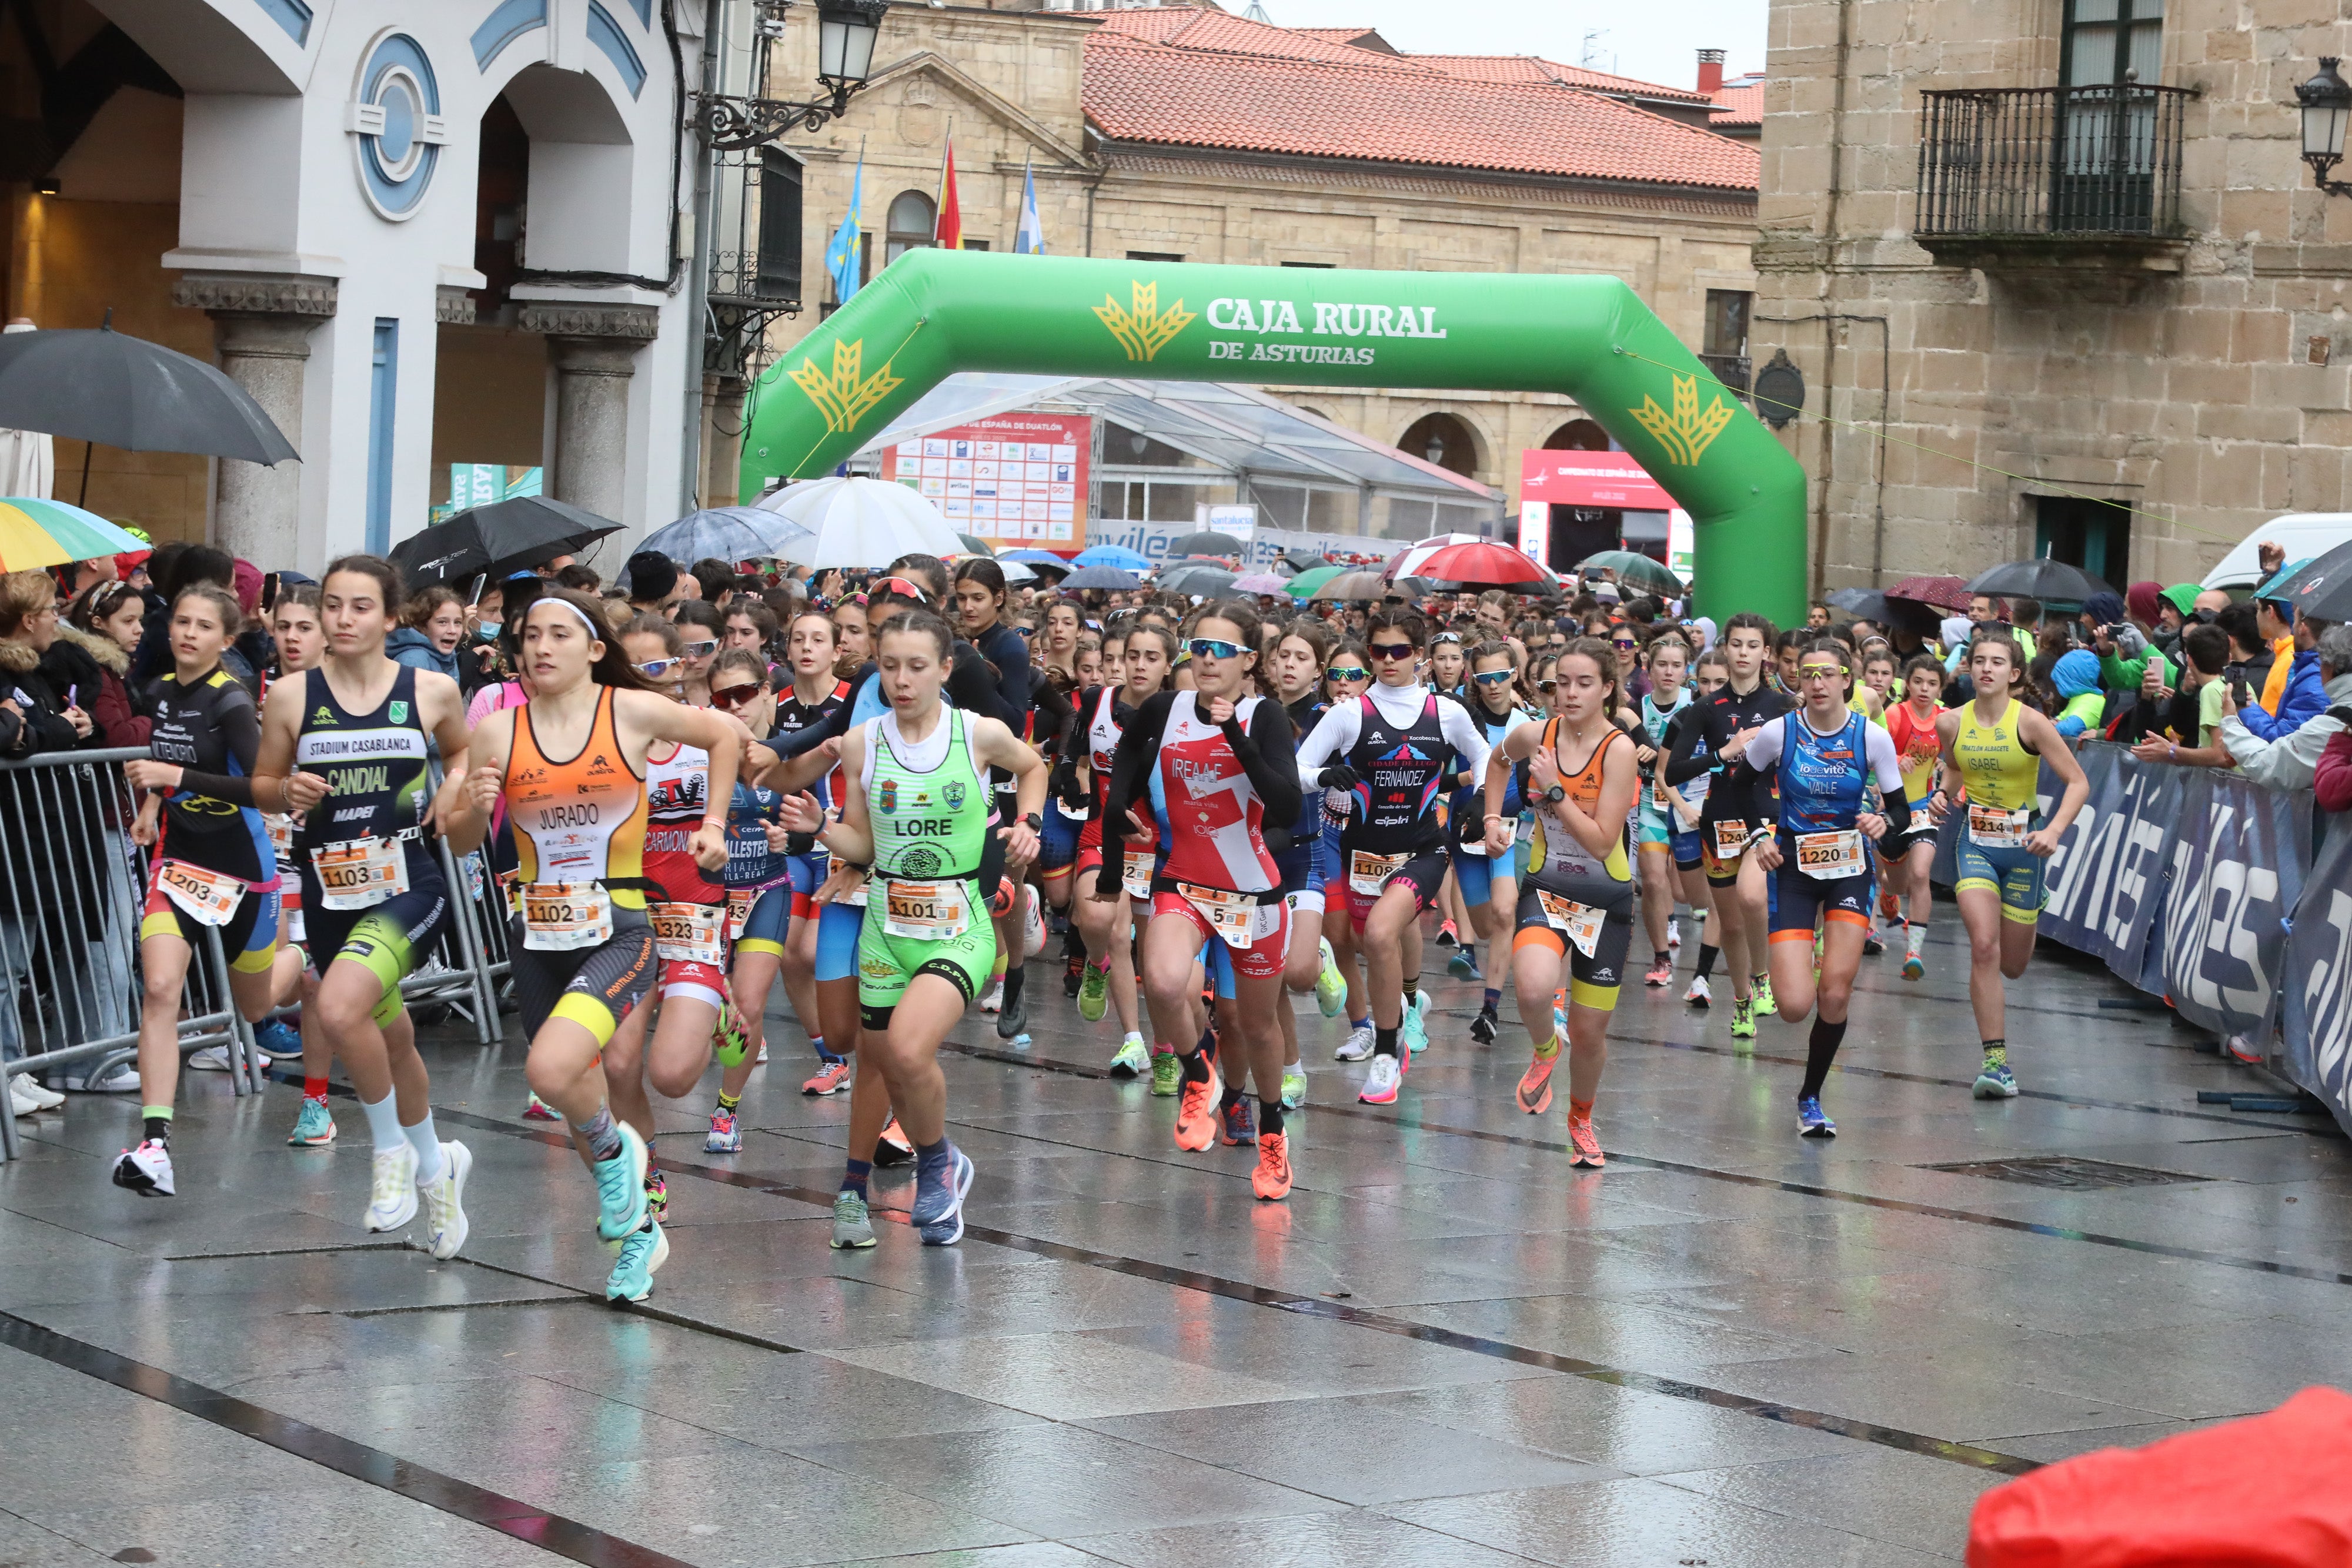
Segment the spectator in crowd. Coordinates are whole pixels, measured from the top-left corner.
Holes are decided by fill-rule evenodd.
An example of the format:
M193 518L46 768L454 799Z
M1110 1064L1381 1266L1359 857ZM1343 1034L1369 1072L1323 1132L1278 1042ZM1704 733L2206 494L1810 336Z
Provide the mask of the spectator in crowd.
M2246 778L2267 789L2290 790L2315 787L2317 764L2333 739L2347 731L2347 710L2352 710L2352 624L2330 625L2316 640L2315 651L2329 707L2276 739L2266 740L2252 733L2226 693L2220 737Z
M723 611L730 601L738 575L733 564L715 558L706 558L694 563L690 573L698 591L697 597Z
M108 747L146 747L153 726L144 693L135 701L126 683L131 656L142 632L145 601L127 582L109 580L79 593L71 603L58 634L84 648L100 669L100 685L86 705Z
M687 596L681 584L682 574L674 561L656 552L641 551L629 558L625 571L629 606L637 613L658 614L669 619Z
M2050 682L2062 704L2053 716L2058 734L2074 743L2098 735L2104 724L2106 706L2100 658L2096 653L2084 648L2073 648L2059 655L2051 667Z
M159 548L151 561L154 582L140 644L131 658L127 684L141 691L172 667L169 643L169 607L185 589L204 581L235 592L237 564L228 553L210 546L173 543ZM257 672L240 646L233 645L223 653L222 667L250 690L257 688Z
M2102 680L2111 692L2139 695L2143 690L2150 661L2158 664L2158 685L2169 688L2175 677L2171 661L2151 644L2147 634L2156 616L2152 605L2146 618L2123 597L2103 591L2085 601L2080 618L2084 641L2099 661ZM2134 584L2133 594L2147 589L2145 599L2160 604L2155 583Z
M408 599L401 612L401 623L385 640L385 653L398 664L442 674L465 686L467 676L457 650L465 634L465 612L455 591L437 583L419 590Z
M101 745L105 739L80 700L86 694L94 703L102 685L100 668L89 653L74 642L59 640L56 586L47 572L36 570L0 574L0 757L21 758L37 753Z
M2264 600L2254 603L2255 632L2273 654L2273 662L2254 704L2243 716L2247 729L2263 739L2274 740L2296 728L2329 706L2319 667L2317 639L2325 625L2304 617L2299 622L2292 606L2281 601Z
M2186 630L2181 643L2188 667L2181 680L2181 693L2193 695L2195 705L2193 727L2177 724L2168 738L2151 735L2133 747L2134 755L2144 761L2200 767L2231 767L2231 753L2217 735L2230 701L2230 684L2224 675L2230 660L2230 640L2221 627L2199 624Z
M2274 661L2274 653L2257 631L2255 612L2251 604L2231 604L2217 612L2210 622L2229 637L2231 648L2227 677L2247 689L2248 700L2260 700L2252 695L2263 690Z
M1824 600L1815 600L1809 605L1805 625L1808 630L1826 630L1831 624L1833 618L1832 609Z
M2042 636L2043 607L2038 600L2021 597L2010 600L2010 622L2031 660L2037 649Z
M2314 787L2316 801L2324 810L2340 813L2352 810L2352 706L2340 706L2330 710L2327 716L2343 727L2328 738L2315 767Z
M568 561L553 572L551 580L557 586L574 590L591 595L597 595L604 592L601 577L593 569L583 563Z

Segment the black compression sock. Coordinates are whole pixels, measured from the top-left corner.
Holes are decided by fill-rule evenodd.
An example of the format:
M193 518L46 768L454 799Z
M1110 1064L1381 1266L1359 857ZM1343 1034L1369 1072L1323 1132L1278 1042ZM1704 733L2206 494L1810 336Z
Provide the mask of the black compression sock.
M1258 1102L1257 1129L1261 1136L1283 1134L1284 1130L1284 1113L1279 1098L1261 1098Z
M168 1112L161 1116L150 1114L143 1117L143 1139L167 1145L172 1124L172 1115Z
M1397 1029L1375 1027L1375 1055L1396 1057L1399 1052Z
M1699 950L1696 969L1697 977L1703 978L1709 977L1720 952L1720 947L1701 944Z
M1228 1112L1244 1097L1244 1091L1238 1084L1229 1082L1224 1084L1220 1099L1220 1112Z
M1024 967L1019 964L1009 965L1003 978L1003 1008L1008 1010L1018 1004L1023 993L1024 976Z
M1404 979L1402 983L1402 994L1404 1004L1409 1007L1412 1005L1417 996L1418 986L1417 977Z
M1211 1061L1204 1051L1197 1050L1193 1052L1181 1056L1180 1061L1183 1080L1188 1082L1207 1082L1211 1076Z
M1811 1027L1806 1071L1799 1097L1802 1099L1818 1097L1847 1029L1845 1021L1832 1023L1816 1017Z

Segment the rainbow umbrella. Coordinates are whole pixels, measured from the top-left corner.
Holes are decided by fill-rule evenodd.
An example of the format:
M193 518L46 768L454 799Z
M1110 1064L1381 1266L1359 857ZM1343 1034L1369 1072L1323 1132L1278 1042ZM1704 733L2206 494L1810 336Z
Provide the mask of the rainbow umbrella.
M11 571L56 565L147 549L144 542L107 519L78 507L45 498L0 497L0 570Z

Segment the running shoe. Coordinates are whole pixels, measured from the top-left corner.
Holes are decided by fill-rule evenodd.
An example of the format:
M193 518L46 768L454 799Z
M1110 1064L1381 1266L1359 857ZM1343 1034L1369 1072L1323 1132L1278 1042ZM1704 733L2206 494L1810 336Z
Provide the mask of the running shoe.
M37 1110L54 1110L65 1104L67 1097L46 1087L29 1072L20 1072L10 1078L11 1092L18 1098L27 1102Z
M1210 1149L1216 1137L1217 1109L1222 1096L1222 1086L1214 1064L1207 1065L1207 1076L1200 1081L1182 1077L1173 1137L1177 1146L1195 1153Z
M227 1048L225 1044L204 1049L189 1054L185 1063L191 1070L215 1071L229 1071ZM272 1058L266 1054L257 1054L258 1066L265 1071L271 1065ZM296 1049L299 1054L299 1040Z
M1863 954L1867 956L1875 956L1885 953L1885 945L1874 925L1866 936L1863 947Z
M1682 937L1677 918L1670 915L1668 924L1668 938L1667 945L1670 951L1678 950L1682 944Z
M1483 978L1474 946L1465 944L1447 963L1447 973L1454 977L1465 980L1476 980Z
M1151 1092L1156 1097L1171 1097L1177 1094L1181 1080L1181 1063L1176 1054L1172 1051L1151 1052Z
M1580 1168L1600 1169L1605 1166L1606 1159L1594 1129L1590 1113L1580 1115L1571 1111L1567 1123L1572 1149L1571 1166Z
M1490 1009L1482 1008L1469 1027L1469 1033L1474 1041L1482 1045L1491 1045L1498 1036L1499 1016Z
M1249 1102L1245 1095L1221 1112L1221 1137L1225 1147L1255 1145L1258 1136Z
M1024 883L1023 891L1024 904L1024 961L1041 954L1045 944L1047 933L1044 918L1040 891L1034 884Z
M1359 1094L1360 1103L1376 1104L1391 1104L1397 1100L1402 1070L1398 1056L1376 1055L1371 1058L1370 1068Z
M719 1108L712 1113L704 1147L706 1153L740 1153L742 1147L742 1137L737 1111Z
M649 1168L645 1184L647 1207L650 1216L656 1222L667 1222L668 1200L665 1177L659 1170Z
M1259 1159L1251 1177L1254 1195L1262 1201L1279 1201L1286 1197L1292 1186L1292 1170L1287 1155L1286 1134L1267 1133L1257 1139Z
M1024 1041L1027 1036L1025 978L1024 988L1002 1008L995 1028L998 1038L1010 1041Z
M1281 1077L1279 1094L1280 1103L1286 1112L1295 1112L1303 1108L1307 1089L1307 1078L1296 1065L1286 1069Z
M874 1247L877 1243L866 1198L854 1190L844 1189L836 1194L833 1207L833 1224L829 1246L835 1249L861 1249Z
M1108 964L1087 964L1076 990L1078 1012L1082 1019L1090 1022L1101 1021L1108 1010L1109 974Z
M1352 1028L1348 1036L1335 1051L1335 1058L1341 1061L1351 1062L1361 1061L1371 1056L1376 1042L1374 1027L1368 1021Z
M753 1060L753 1066L766 1066L770 1060L770 1052L766 1044L762 1043L758 1048Z
M607 1283L607 1301L636 1302L646 1300L653 1291L652 1275L666 1262L670 1249L661 1224L649 1217L642 1227L623 1240L618 1258Z
M464 1188L471 1167L470 1151L460 1142L444 1140L441 1144L442 1173L436 1180L417 1184L425 1212L427 1249L436 1260L446 1260L457 1257L468 1237L469 1223L463 1206Z
M1671 953L1661 956L1644 975L1645 986L1661 988L1670 984L1674 975L1674 967Z
M160 1140L149 1139L122 1153L112 1171L112 1183L144 1196L175 1197L173 1170L167 1146Z
M336 1135L336 1125L325 1102L305 1097L295 1124L287 1141L289 1145L321 1147L331 1145Z
M2234 1033L2226 1037L2222 1046L2229 1056L2242 1064L2259 1066L2263 1064L2265 1059L2260 1048L2250 1036L2242 1033Z
M1754 978L1753 1010L1756 1017L1759 1018L1777 1012L1777 1002L1768 976L1759 976Z
M950 1145L946 1178L926 1189L919 1173L918 1188L910 1217L925 1246L946 1246L960 1240L964 1231L962 1205L976 1175L972 1162L959 1149Z
M1151 1056L1148 1046L1139 1034L1129 1034L1123 1040L1109 1065L1109 1071L1114 1078L1131 1080L1151 1071Z
M1879 912L1882 918L1891 922L1900 918L1900 901L1897 895L1890 891L1882 891L1878 903Z
M1829 1138L1836 1136L1836 1125L1824 1113L1818 1097L1808 1096L1799 1099L1798 1107L1801 1135L1806 1137Z
M915 1157L913 1147L893 1113L878 1137L872 1163L878 1168L890 1168L911 1164Z
M852 1072L850 1063L845 1059L821 1060L818 1071L802 1084L802 1092L808 1096L825 1096L834 1094L849 1087Z
M1089 967L1082 953L1076 953L1068 956L1066 961L1066 971L1064 978L1064 988L1066 997L1074 998L1077 996L1081 988L1085 972Z
M258 1049L265 1057L289 1061L301 1054L302 1044L298 1031L283 1020L272 1019L254 1027Z
M751 1048L748 1031L740 1015L730 1002L722 1006L715 1032L715 1056L722 1067L733 1067L741 1063Z
M1916 981L1924 977L1925 970L1923 956L1918 951L1907 952L1902 968L1902 976L1906 980Z
M532 1092L529 1096L528 1103L522 1116L527 1120L553 1122L562 1120L562 1115Z
M1431 998L1427 991L1419 991L1403 1010L1400 1037L1400 1041L1404 1051L1418 1053L1428 1051L1430 1043L1424 1020L1431 1006Z
M1972 1094L1976 1099L2000 1099L2015 1097L2020 1092L2014 1073L2006 1062L1986 1066L1973 1082Z
M1515 1088L1515 1099L1520 1109L1530 1114L1540 1115L1548 1110L1554 1097L1549 1079L1559 1060L1559 1052L1556 1051L1549 1056L1532 1055L1529 1065Z
M1442 948L1453 948L1458 946L1458 937L1455 924L1450 918L1442 921L1435 941L1436 946Z
M1315 988L1318 1008L1325 1018L1337 1016L1344 1006L1346 992L1346 980L1338 964L1335 953L1327 937L1319 940L1320 968L1315 985Z
M997 976L993 980L990 988L981 999L980 1010L985 1014L994 1015L1002 1011L1004 994L1004 983L1002 976Z
M1686 1003L1702 1009L1711 1007L1711 988L1708 979L1703 976L1695 976L1683 998Z
M1756 1013L1753 998L1739 998L1735 996L1730 1033L1735 1040L1752 1040L1757 1036Z
M648 1213L646 1182L650 1153L635 1128L624 1122L616 1125L622 1146L614 1156L593 1162L593 1170L599 1191L601 1207L597 1228L600 1237L608 1243L620 1243L641 1228Z
M16 1117L28 1117L37 1113L42 1108L25 1093L23 1088L28 1075L19 1074L8 1080L8 1104L10 1113Z
M405 1139L391 1149L379 1148L373 1153L371 1201L363 1218L363 1228L373 1232L387 1232L403 1228L413 1220L418 1207L415 1176L416 1155Z

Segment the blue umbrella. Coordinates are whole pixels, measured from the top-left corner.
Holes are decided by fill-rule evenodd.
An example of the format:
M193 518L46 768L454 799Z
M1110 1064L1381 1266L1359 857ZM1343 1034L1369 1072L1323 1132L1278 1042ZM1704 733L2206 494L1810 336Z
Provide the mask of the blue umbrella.
M696 511L649 534L637 547L640 551L650 551L688 563L712 557L731 562L780 556L793 544L811 538L809 530L774 512L745 506Z
M1074 564L1080 567L1106 566L1133 571L1150 570L1153 564L1150 559L1139 552L1120 547L1105 545L1090 548L1073 558Z

